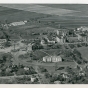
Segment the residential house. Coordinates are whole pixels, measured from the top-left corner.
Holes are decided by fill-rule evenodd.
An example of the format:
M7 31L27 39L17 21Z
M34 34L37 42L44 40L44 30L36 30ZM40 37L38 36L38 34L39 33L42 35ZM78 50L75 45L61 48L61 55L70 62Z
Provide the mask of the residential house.
M54 44L56 42L51 38L47 38L46 36L45 40L46 39L48 43Z
M36 77L34 76L31 77L31 82L34 82L36 79Z
M48 43L55 43L55 41L51 38L47 38Z
M29 68L28 67L24 67L25 72L26 71L29 71Z
M43 40L41 40L41 45L45 45L45 41Z

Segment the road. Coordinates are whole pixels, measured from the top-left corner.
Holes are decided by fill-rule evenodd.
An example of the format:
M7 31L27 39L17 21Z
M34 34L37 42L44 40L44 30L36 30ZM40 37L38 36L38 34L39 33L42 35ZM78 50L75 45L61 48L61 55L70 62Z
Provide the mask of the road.
M18 78L23 78L24 76L28 77L32 77L32 75L17 75L19 76L16 75L14 76L6 76L0 77L0 79L7 79L16 78L20 77ZM34 74L36 76L39 74Z
M88 43L88 42L76 42L72 43L61 43L64 44L77 44Z

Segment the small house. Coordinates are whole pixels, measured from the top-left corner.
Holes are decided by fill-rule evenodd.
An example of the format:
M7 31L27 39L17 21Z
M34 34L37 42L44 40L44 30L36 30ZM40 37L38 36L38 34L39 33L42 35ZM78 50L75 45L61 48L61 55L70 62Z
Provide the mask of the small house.
M27 71L30 69L28 67L24 67L24 70Z

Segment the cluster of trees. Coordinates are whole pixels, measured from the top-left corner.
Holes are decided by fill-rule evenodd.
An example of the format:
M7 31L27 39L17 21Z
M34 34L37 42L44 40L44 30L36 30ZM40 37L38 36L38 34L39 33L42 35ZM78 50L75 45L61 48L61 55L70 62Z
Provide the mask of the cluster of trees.
M88 45L87 43L79 43L77 44L69 44L70 48L73 49L77 47L78 47L78 48L83 46L87 47Z
M14 71L16 75L27 75L36 74L36 72L34 68L32 66L28 67L29 69L30 70L25 70L24 67L26 66L20 65L17 66L16 64L14 67L11 67L11 72L13 73Z
M31 82L31 78L27 76L25 76L21 78L15 78L15 82L18 84L30 84ZM12 83L14 83L13 81Z
M20 65L13 65L12 63L12 59L13 57L11 53L2 53L0 56L0 76L10 76L14 75L14 73L18 75L23 75L21 74L25 75L36 74L36 72L34 68L33 67L29 67L29 70L26 71L24 68L26 66Z
M84 68L83 71L84 75L79 75L80 71L77 69L78 70L74 69L73 69L69 67L67 67L66 71L67 71L69 75L70 73L70 77L67 79L66 80L64 83L68 84L66 83L71 84L88 84L88 76L87 73L88 75L88 70L87 68L85 72Z
M48 44L46 48L49 49L62 49L62 45L54 44L49 44L49 46Z
M12 44L8 41L4 43L3 46L6 47L10 47L11 45Z
M39 67L40 71L43 72L48 72L46 68L43 67Z
M20 65L22 66L16 66L18 65L11 66L10 64L10 67L4 67L6 66L1 67L0 74L0 76L13 76L15 72L16 75L29 75L36 74L36 72L34 68L33 67L29 67L29 70L25 70L24 67L25 66Z
M45 72L45 78L48 79L49 79L49 83L54 83L54 81L62 81L63 82L65 80L60 73L59 75L57 74L51 74L47 72L46 74Z
M88 69L86 69L86 73L84 70L83 73L84 71L84 75L79 75L80 71L78 70L77 69L77 68L74 69L70 67L68 67L64 70L67 72L68 77L66 78L63 77L61 73L59 74L51 74L47 72L46 74L45 72L45 77L47 80L48 78L50 83L54 83L56 81L60 81L62 85L63 84L88 84Z
M35 44L32 46L32 50L43 49L43 46L40 44Z
M83 64L84 63L84 59L82 57L80 52L76 49L74 49L73 54L74 55L72 55L74 60L79 64Z
M0 63L3 64L11 61L12 56L13 57L11 53L2 53L0 56Z
M19 55L19 58L24 59L25 59L29 58L32 54L27 53L25 54Z

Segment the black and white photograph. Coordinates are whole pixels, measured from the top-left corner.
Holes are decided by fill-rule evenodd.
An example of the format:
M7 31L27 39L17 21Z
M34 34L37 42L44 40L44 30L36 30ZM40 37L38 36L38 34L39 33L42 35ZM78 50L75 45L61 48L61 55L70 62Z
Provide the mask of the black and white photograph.
M32 3L26 4L18 4L12 3L14 4L0 4L0 84L88 84L88 4L48 4L30 4Z

